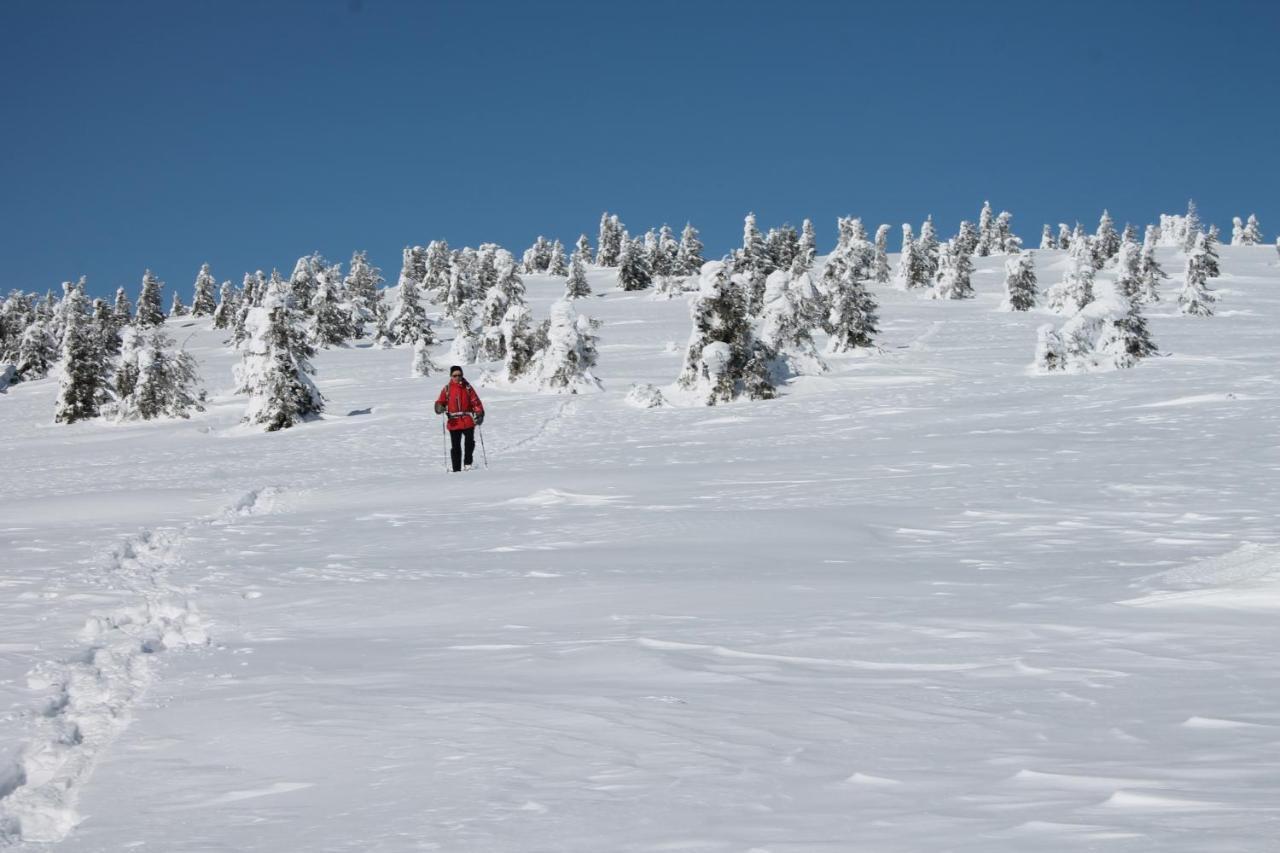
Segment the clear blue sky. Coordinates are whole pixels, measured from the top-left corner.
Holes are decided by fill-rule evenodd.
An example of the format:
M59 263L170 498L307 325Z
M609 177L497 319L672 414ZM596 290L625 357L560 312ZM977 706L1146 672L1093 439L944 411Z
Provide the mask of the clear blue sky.
M238 283L246 270L277 266L287 273L298 256L315 250L342 262L360 247L394 280L403 245L443 237L456 246L494 240L519 252L540 233L570 242L583 230L594 239L601 210L617 211L633 233L662 223L698 225L711 255L738 243L743 214L754 209L763 227L813 217L822 246L832 244L836 215L861 215L868 223L918 221L931 212L947 235L985 199L1013 212L1017 233L1035 243L1042 223L1080 220L1093 227L1103 206L1119 221L1147 222L1195 197L1205 218L1229 228L1230 216L1256 211L1269 239L1280 230L1280 2L910 2L492 2L313 0L309 2L78 2L5 0L0 5L0 286L42 290L85 273L97 295L125 283L133 294L145 266L188 296L200 262Z

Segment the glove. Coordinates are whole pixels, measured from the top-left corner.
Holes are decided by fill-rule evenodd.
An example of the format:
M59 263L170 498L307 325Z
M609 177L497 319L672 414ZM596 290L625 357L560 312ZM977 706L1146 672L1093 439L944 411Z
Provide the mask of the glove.
M482 425L485 416L484 412L476 412L473 416L475 422L477 426Z
M434 403L434 410L436 414L441 414L445 412L445 405L438 403Z

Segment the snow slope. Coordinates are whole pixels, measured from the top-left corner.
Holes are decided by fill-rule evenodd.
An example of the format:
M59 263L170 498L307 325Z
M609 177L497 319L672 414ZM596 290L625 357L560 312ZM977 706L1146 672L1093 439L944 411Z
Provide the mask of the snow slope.
M983 851L1067 850L1262 851L1280 838L1280 621L1279 269L1273 248L1223 247L1217 317L1177 316L1180 255L1164 249L1165 301L1148 309L1152 334L1164 354L1132 370L1090 375L1031 375L1036 327L1052 317L999 313L1003 259L978 259L977 300L945 303L881 287L881 352L832 360L831 374L795 380L775 402L641 410L624 402L631 382L672 382L690 330L686 304L610 290L611 272L596 270L583 310L600 319L602 394L561 397L485 388L487 472L445 474L439 421L428 413L443 378L410 379L412 350L330 349L317 358L326 419L270 436L237 427L245 401L230 396L232 356L204 321L170 323L199 358L214 404L188 423L52 425L55 379L10 387L0 401L0 796L0 835L23 850L96 851ZM562 280L527 277L535 317L545 316ZM1041 289L1058 280L1065 253L1038 252Z

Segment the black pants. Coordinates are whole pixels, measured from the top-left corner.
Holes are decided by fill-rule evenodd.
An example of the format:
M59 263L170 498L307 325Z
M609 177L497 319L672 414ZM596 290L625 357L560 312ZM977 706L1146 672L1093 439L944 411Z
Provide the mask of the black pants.
M469 428L458 430L451 430L449 433L451 441L451 454L452 470L456 472L461 470L463 464L470 466L473 462L473 454L475 446L475 428ZM463 441L465 437L465 455L464 457Z

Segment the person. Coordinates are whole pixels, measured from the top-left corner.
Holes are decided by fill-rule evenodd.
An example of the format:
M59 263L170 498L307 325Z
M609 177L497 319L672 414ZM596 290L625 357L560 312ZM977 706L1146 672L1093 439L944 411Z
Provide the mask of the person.
M451 441L451 456L452 472L472 468L475 443L475 427L484 422L484 407L475 390L465 378L461 366L453 365L449 369L450 380L440 393L434 405L434 413L447 415L446 425Z

